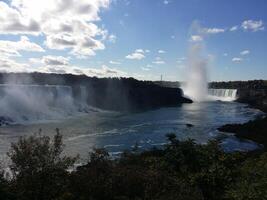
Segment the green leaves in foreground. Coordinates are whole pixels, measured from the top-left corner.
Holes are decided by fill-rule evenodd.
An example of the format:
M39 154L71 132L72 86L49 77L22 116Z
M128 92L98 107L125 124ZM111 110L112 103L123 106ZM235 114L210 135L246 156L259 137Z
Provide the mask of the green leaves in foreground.
M110 158L108 152L104 149L97 149L90 153L88 161L84 164L71 171L77 158L64 156L62 138L58 132L52 140L46 136L31 136L27 138L20 138L18 142L12 145L8 154L11 160L10 168L12 173L12 178L6 180L0 172L0 200L101 200L213 200L257 200L267 199L267 153L226 153L222 151L216 141L212 141L205 145L196 144L192 139L182 142L177 140L174 134L167 135L169 142L164 148L142 152L136 151L125 152L117 159Z

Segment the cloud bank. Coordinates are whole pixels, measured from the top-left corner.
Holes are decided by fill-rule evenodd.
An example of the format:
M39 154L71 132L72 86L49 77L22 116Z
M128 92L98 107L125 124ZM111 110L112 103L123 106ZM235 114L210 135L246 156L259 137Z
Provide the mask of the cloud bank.
M73 0L46 0L45 3L41 0L11 0L10 4L0 2L0 21L1 25L0 30L0 34L24 34L39 35L43 34L45 37L45 44L47 48L61 50L69 49L70 53L76 56L90 56L95 55L95 51L105 49L102 39L107 37L107 31L98 27L94 22L100 20L99 13L101 9L108 8L110 1L108 0L81 0L77 1ZM115 41L115 36L110 34L109 38L111 41Z

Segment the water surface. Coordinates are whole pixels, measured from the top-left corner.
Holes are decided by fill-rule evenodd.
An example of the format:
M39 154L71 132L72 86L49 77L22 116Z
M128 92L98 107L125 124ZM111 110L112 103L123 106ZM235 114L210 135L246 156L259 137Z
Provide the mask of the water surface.
M246 105L234 102L204 102L202 103L184 104L180 107L163 108L145 112L130 114L123 114L115 112L92 112L90 113L68 118L64 120L52 121L25 125L13 125L4 127L0 127L0 155L4 156L8 150L11 142L17 141L18 137L38 133L41 128L42 134L51 136L55 133L55 129L59 128L64 137L64 141L66 145L66 152L71 155L80 154L82 158L86 158L90 150L95 147L105 147L110 153L115 155L126 149L130 149L136 144L143 149L148 149L153 147L162 145L166 143L166 139L165 134L172 133L176 134L178 139L183 140L190 138L194 139L199 143L205 143L212 138L225 136L225 134L218 132L217 128L222 125L229 123L242 123L252 119L261 114L261 112L257 110L249 108ZM256 147L254 143L247 142L238 140L232 136L228 135L223 144L226 150L252 149ZM192 124L192 127L188 127L187 124Z

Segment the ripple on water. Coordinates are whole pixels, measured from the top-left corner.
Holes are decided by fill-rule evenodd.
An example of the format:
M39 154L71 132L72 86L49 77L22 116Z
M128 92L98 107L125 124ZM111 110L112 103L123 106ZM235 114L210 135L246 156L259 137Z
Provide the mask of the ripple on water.
M41 128L42 134L52 136L55 132L55 128L59 128L64 137L64 141L66 144L66 150L70 155L79 153L83 157L88 157L88 151L96 147L105 147L111 153L121 152L126 149L130 149L136 144L140 145L142 149L152 148L154 146L163 146L166 142L166 133L175 133L178 139L183 140L189 138L195 139L198 143L204 143L211 139L218 137L223 134L217 131L218 126L230 123L243 123L254 118L262 113L257 110L249 108L246 105L234 102L204 102L202 103L184 104L180 107L164 108L141 113L127 114L123 114L108 112L96 112L63 120L55 121L52 123L42 123L13 126L0 127L0 140L1 146L0 151L0 155L5 155L10 145L10 143L16 141L19 136L26 135L30 135L37 132ZM222 144L226 150L240 150L244 149L250 150L257 146L249 142L243 141L239 141L228 134L228 140L223 140ZM191 128L185 124L194 124Z

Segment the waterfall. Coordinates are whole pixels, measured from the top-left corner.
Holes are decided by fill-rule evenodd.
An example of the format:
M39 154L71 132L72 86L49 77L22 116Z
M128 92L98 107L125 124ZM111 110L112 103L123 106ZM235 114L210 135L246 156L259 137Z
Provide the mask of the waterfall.
M232 101L236 100L237 96L237 89L208 89L208 94L211 99L216 100L228 101Z
M75 104L74 99L73 91L71 86L55 85L32 85L4 84L0 84L0 126L4 120L11 122L18 123L37 121L43 120L58 119L66 117L74 114L80 111L77 105ZM85 107L87 96L85 87L81 87L81 102Z
M88 98L87 88L84 86L80 86L80 104L79 102L80 106L80 109L83 111L87 112L88 110L87 98Z

